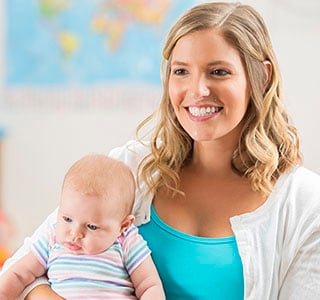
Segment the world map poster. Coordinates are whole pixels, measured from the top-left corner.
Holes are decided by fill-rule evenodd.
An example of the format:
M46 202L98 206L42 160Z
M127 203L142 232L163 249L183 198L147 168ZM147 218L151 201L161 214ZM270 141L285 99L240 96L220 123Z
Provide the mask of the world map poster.
M109 94L107 106L112 102L117 103L127 95L131 89L140 94L147 90L154 91L161 88L160 73L162 50L167 32L176 19L187 9L200 1L193 0L27 0L7 0L5 5L6 11L6 59L6 69L5 80L7 105L42 105L55 104L58 100L60 106L67 102L81 106L88 98L101 104L107 99L101 95Z

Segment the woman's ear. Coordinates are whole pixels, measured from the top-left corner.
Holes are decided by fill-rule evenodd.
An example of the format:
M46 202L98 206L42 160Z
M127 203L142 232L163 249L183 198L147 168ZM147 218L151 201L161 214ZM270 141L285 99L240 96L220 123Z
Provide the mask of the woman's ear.
M120 233L120 234L124 232L129 229L129 228L133 223L135 220L135 219L134 215L131 215L131 214L125 217L125 219L121 222Z
M270 82L272 74L272 65L270 61L268 60L266 60L261 63L263 63L265 75L264 90L267 88Z

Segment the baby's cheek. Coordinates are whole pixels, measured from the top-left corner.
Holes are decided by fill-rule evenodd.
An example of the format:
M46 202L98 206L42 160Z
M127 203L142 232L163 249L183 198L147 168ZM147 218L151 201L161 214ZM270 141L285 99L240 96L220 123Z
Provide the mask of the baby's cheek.
M61 227L62 226L57 225L56 230L56 238L57 242L61 244L66 240L67 240L68 236L68 232Z

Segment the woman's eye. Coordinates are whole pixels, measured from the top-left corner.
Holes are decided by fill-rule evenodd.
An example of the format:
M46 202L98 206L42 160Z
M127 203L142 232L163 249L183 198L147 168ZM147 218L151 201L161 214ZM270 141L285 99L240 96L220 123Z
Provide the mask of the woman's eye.
M63 216L63 220L68 223L71 223L72 221L73 220L69 217L65 216Z
M98 227L97 226L92 224L88 224L87 226L90 230L94 231L98 229Z
M179 76L180 75L184 75L188 73L189 72L185 69L179 68L181 69L175 69L173 72L174 74Z
M230 74L230 72L226 70L222 69L215 69L211 72L213 75L220 76L225 76Z

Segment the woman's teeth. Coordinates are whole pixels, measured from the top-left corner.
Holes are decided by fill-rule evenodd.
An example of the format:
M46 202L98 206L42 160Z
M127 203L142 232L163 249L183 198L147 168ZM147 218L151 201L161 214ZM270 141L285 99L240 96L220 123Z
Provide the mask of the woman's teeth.
M221 108L217 107L189 107L188 109L191 115L198 117L206 116L212 114L221 110Z

